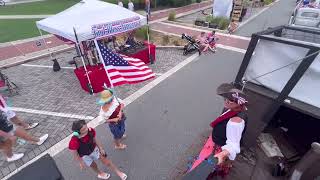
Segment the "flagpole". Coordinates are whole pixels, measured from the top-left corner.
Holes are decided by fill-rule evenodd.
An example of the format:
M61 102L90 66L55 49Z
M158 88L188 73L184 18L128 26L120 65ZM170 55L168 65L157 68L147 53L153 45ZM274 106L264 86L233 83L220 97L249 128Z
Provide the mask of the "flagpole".
M74 26L73 29L76 41L76 44L80 53L81 60L83 64L83 66L85 70L86 76L88 80L89 84L88 83L89 92L92 96L93 92L93 90L91 82L86 66L83 55L79 42L78 37Z
M154 60L151 56L150 41L150 37L149 33L150 29L149 25L150 11L150 1L148 0L146 1L146 5L147 21L147 35L148 47L148 51L149 59L151 64L154 64Z
M98 44L97 39L94 39L94 42L99 55L99 57L102 63L107 76L110 84L110 88L114 88L113 84L109 76L108 72L106 68L105 61L104 63L103 57Z

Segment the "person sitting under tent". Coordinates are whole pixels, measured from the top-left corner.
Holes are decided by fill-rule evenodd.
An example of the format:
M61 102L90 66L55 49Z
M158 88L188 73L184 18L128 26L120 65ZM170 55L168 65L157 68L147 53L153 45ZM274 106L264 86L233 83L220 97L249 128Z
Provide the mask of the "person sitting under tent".
M107 48L112 50L114 52L118 52L120 50L119 45L117 42L116 38L117 37L114 36L110 37L107 41L106 46Z
M134 36L134 31L133 31L129 33L128 32L128 36L126 40L125 44L131 46L135 46L137 43Z

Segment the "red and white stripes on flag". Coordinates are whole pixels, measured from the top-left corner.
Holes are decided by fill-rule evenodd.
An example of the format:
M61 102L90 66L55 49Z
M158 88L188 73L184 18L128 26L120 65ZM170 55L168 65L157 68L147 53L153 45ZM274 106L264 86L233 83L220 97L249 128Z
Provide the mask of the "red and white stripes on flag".
M111 66L113 65L106 66L106 70L107 70L111 81L112 81L113 86L119 86L125 84L133 84L145 81L155 77L155 75L152 71L142 60L135 58L128 57L123 55L120 56L130 64L130 66Z
M98 46L100 55L110 80L111 86L119 86L125 84L133 84L148 80L155 77L155 75L152 71L142 60L135 58L128 57L123 55L120 55L111 51L110 49L106 48L102 42L100 41L96 41L96 45Z

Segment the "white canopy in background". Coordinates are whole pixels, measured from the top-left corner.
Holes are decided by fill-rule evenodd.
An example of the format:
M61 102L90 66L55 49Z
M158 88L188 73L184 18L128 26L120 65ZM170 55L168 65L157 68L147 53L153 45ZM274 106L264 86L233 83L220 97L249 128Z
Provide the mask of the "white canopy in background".
M256 79L251 81L259 85L262 85L273 90L277 92L281 92L285 85L293 74L301 62L299 60L305 57L309 49L304 48L281 43L268 41L260 39L256 47L245 74L245 79L248 80ZM320 84L320 55L318 55L314 61L296 85L289 95L289 97L299 100L303 102L314 106L320 108L320 100L319 96ZM285 66L294 62L298 62L279 70L271 73L262 77L255 79L257 77L261 75L274 70Z
M83 41L97 37L108 36L132 30L141 27L147 23L146 17L140 15L127 9L114 4L108 3L102 1L96 0L84 0L71 7L57 14L36 22L38 28L47 32L58 35L75 42L76 41L74 33L73 28L75 28L78 36L79 41ZM93 25L96 32L93 34Z
M233 0L214 0L213 5L213 15L215 16L219 16L229 18L230 16L230 12L231 14L233 4Z

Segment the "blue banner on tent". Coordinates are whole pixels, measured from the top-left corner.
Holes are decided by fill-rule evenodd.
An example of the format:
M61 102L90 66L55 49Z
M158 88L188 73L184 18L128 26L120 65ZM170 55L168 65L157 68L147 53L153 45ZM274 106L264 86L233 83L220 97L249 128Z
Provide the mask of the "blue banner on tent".
M125 32L136 29L137 28L141 26L141 20L139 16L136 16L136 17L124 19L119 21L115 21L113 22L95 25L92 26L92 32L96 39L97 38L98 38L110 36Z

